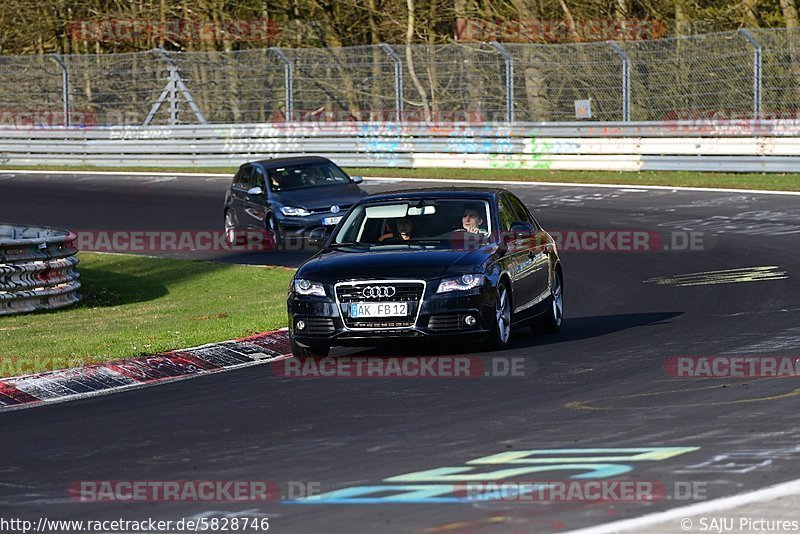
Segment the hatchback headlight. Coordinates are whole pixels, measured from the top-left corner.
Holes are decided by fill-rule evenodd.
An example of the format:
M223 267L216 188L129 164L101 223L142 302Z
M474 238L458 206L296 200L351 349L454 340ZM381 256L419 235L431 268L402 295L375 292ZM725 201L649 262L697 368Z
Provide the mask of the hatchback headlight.
M285 206L280 208L281 212L286 216L297 216L302 217L309 216L311 213L307 210L303 208Z
M484 279L482 275L465 274L461 276L443 279L440 283L436 293L442 293L454 291L462 291L472 289L483 284Z
M296 279L294 282L294 290L297 294L309 296L311 295L316 296L326 296L325 289L321 283L303 279Z

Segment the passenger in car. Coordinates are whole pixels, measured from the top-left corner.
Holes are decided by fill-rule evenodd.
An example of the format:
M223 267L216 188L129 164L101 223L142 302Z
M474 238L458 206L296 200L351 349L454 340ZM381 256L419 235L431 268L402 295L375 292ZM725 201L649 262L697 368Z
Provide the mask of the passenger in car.
M380 236L379 241L380 242L388 241L395 242L409 241L413 236L413 220L408 216L395 220L394 225L396 229L392 229Z

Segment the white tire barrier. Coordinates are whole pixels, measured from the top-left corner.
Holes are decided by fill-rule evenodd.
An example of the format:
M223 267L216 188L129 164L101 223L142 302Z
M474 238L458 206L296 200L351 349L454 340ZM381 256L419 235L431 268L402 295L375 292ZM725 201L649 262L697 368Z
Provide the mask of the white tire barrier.
M76 235L68 231L44 227L19 226L0 224L0 316L46 309L58 309L78 302L81 297L78 291L80 287L79 274L76 268L79 261L75 254L77 250L73 245Z

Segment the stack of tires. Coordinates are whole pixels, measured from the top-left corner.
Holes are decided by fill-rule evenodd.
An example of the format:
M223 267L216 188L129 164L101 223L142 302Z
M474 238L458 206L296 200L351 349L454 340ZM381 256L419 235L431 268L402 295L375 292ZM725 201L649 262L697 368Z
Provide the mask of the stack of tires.
M19 226L4 224L0 224L0 315L29 312L38 310L62 308L78 302L81 297L78 291L80 287L79 274L76 268L79 260L75 255L78 250L73 246L77 235L68 231L44 227Z

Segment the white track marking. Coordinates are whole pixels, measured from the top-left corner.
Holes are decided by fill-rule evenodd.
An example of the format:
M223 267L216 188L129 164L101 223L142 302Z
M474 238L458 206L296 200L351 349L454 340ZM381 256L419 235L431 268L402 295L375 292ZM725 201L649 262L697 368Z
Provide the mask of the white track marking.
M687 517L718 512L754 503L768 501L787 496L800 495L800 478L790 481L753 491L732 496L675 508L662 512L652 513L637 517L566 532L565 534L600 534L621 532L634 530L641 531L646 528L669 521L680 520ZM674 525L676 531L680 530L678 524Z
M486 180L415 178L383 177L364 177L364 181L387 181L396 182L400 181L444 183L529 186L592 188L680 191L722 192L737 193L800 196L800 192L763 190L715 188L668 186L656 186L632 184L599 184L500 180ZM187 176L232 179L233 173L156 172L93 171L60 171L0 169L0 174L35 174L70 175L125 176L165 176L172 177Z

